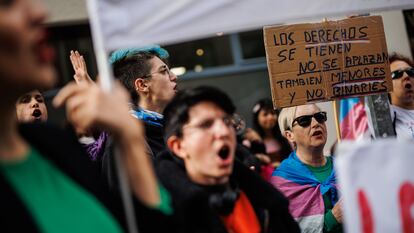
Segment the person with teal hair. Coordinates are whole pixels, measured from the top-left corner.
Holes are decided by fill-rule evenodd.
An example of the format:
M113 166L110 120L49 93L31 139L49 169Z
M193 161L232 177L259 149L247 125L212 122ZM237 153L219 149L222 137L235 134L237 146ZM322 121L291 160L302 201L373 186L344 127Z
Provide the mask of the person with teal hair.
M136 118L142 120L145 124L148 154L153 158L161 151L166 148L162 135L163 129L163 117L161 113L166 105L174 96L177 89L177 76L169 70L168 64L169 52L158 45L150 45L143 47L137 47L120 49L112 52L109 61L113 68L115 78L120 80L122 84L126 87L131 96L131 114ZM89 155L92 160L100 160L107 151L107 146L108 134L103 131L95 142L86 146ZM71 53L71 59L75 72L75 80L89 80L82 56L76 51Z
M177 76L168 68L168 61L169 55L166 50L157 45L147 46L148 47L124 49L113 52L110 58L113 68L115 78L120 80L130 93L133 101L131 105L131 114L144 122L147 141L149 145L149 153L153 159L157 154L167 148L163 138L163 134L164 120L162 114L165 107L175 95L177 88Z
M115 51L111 53L111 55L109 59L110 64L114 64L116 62L121 60L139 53L140 52L147 52L155 54L161 59L168 59L169 55L168 51L162 48L158 45L149 45L151 46L147 46L138 48L132 48L120 49Z
M177 90L177 76L171 72L168 66L168 59L169 55L166 50L156 45L139 48L120 49L113 52L109 60L113 67L114 78L119 79L129 92L131 96L130 112L132 116L144 122L147 153L150 158L155 159L158 153L166 149L166 144L163 137L164 125L164 118L162 114L165 107L175 95ZM114 164L113 141L111 136L106 132L102 132L97 140L93 143L86 146L89 157L93 160L102 162L102 172L110 186L116 188L118 180L114 172Z

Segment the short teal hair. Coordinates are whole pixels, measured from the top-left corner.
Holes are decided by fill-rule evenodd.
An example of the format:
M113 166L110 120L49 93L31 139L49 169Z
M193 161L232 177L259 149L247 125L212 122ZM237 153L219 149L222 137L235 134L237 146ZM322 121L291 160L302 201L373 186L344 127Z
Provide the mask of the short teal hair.
M115 78L119 79L129 92L134 103L137 103L139 96L135 87L135 80L138 78L143 78L148 75L151 70L151 63L149 62L152 58L157 57L162 60L165 64L169 64L168 58L169 56L168 52L164 49L157 45L146 46L148 47L136 48L122 49L114 51L111 55L110 60Z
M151 45L146 47L134 48L120 49L113 52L110 57L109 60L110 63L113 64L116 62L128 57L135 55L141 52L146 52L154 54L161 59L168 59L169 55L168 51L162 48L158 45Z

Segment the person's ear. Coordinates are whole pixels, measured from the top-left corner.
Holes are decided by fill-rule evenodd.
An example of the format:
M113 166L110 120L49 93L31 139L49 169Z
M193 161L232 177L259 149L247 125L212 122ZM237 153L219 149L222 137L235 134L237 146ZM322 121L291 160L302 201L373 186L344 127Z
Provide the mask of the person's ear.
M285 130L284 132L284 136L287 138L289 142L294 143L295 141L295 137L294 133L290 130Z
M174 135L172 136L170 136L167 140L167 145L170 150L181 159L185 159L187 154L183 147L183 144L182 139Z
M149 86L146 80L142 78L137 78L134 83L135 89L138 92L148 92L148 88Z

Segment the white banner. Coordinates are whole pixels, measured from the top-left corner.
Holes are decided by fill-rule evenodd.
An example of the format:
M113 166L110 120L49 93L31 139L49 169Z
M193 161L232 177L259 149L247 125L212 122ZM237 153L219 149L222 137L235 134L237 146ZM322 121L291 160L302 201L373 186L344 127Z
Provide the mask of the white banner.
M413 170L414 166L414 141L409 141L401 142L394 139L389 139L385 140L378 140L374 142L345 142L339 145L338 152L338 157L335 164L338 174L339 185L342 193L345 222L345 229L351 233L387 233L391 232L396 233L410 233L414 232L414 174Z
M414 8L414 0L320 0L314 1L300 0L179 0L89 0L88 6L94 5L89 2L94 1L97 8L97 14L91 13L91 9L89 9L90 20L99 20L105 40L105 47L107 51L124 47L139 46L151 44L167 44L207 37L211 37L220 32L229 33L261 28L267 25L280 24L299 19L314 18L322 19L323 17L342 16L353 14L360 14L386 10Z

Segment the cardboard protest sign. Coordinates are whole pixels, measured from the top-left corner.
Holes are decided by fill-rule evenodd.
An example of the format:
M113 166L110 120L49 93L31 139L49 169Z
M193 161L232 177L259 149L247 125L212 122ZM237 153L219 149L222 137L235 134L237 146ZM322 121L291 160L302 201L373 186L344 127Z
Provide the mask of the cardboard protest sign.
M264 27L264 39L273 101L275 106L282 107L293 106L312 102L332 100L338 98L369 95L391 91L392 85L385 37L381 16L351 18L337 21L328 21L320 23L313 23Z
M385 232L404 233L413 232L414 228L414 174L411 167L414 163L414 158L413 154L414 148L412 141L398 141L395 139L388 139L386 140L377 140L373 142L355 143L350 142L339 144L335 163L338 181L343 200L344 221L346 232L353 233L387 233Z

